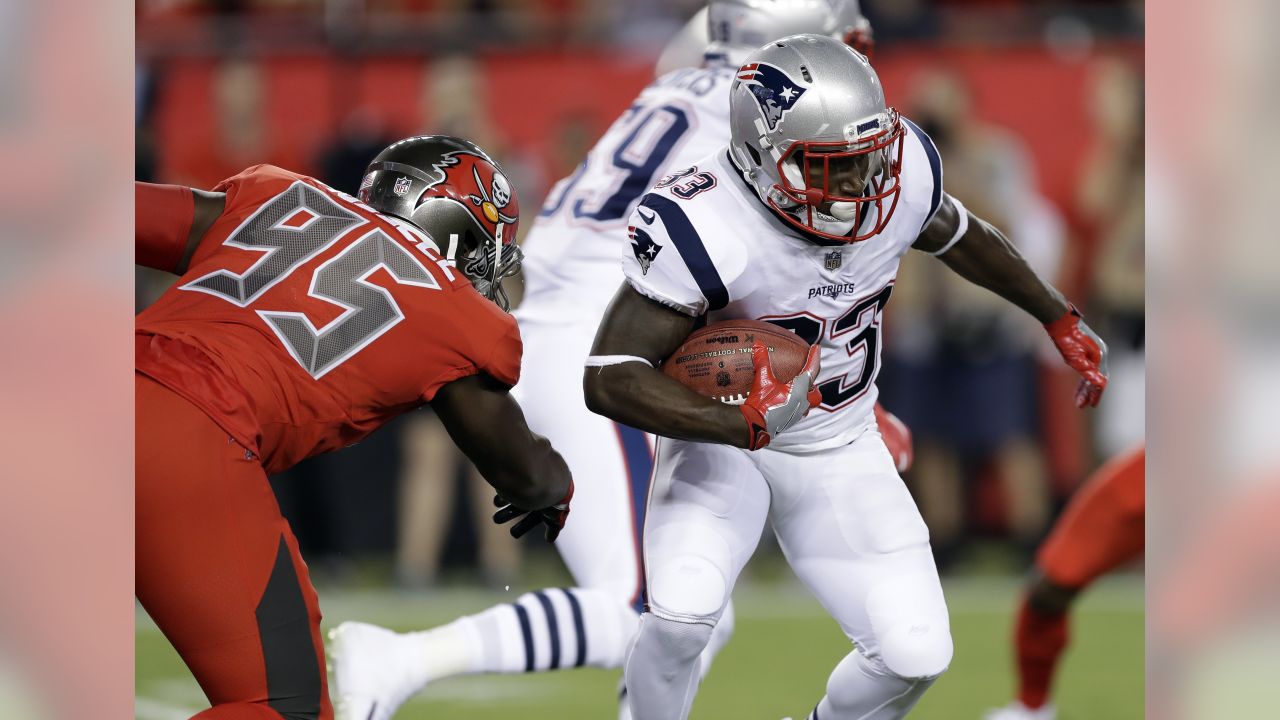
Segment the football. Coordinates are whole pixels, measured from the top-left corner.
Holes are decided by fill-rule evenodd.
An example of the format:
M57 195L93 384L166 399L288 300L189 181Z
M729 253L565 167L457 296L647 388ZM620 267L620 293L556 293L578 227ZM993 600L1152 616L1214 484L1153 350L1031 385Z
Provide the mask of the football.
M730 320L709 325L691 334L661 366L663 372L699 394L733 404L741 404L748 396L753 381L752 345L757 340L764 342L769 351L773 371L780 381L788 382L802 369L810 346L793 332L767 322L750 320Z

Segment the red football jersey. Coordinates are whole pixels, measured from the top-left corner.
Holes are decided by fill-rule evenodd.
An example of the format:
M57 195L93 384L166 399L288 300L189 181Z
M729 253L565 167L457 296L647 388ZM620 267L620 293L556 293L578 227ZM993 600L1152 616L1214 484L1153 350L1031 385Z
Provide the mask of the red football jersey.
M518 380L522 346L515 321L475 290L461 272L447 266L434 245L412 225L389 218L314 179L261 164L223 182L215 190L227 193L225 210L199 243L186 275L136 319L136 368L199 406L235 438L260 456L268 472L280 472L306 457L352 444L389 420L428 401L447 382L482 372L510 386Z

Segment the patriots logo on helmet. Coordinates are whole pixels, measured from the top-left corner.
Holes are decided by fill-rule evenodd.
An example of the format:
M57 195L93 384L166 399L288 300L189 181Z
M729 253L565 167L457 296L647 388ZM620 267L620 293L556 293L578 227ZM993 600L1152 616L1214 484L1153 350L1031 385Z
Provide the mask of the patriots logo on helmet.
M631 225L627 230L632 243L633 252L642 269L642 275L646 275L657 255L661 251L661 246L654 242L648 233L641 229Z
M794 106L807 89L789 77L782 69L768 63L753 63L744 66L738 71L737 79L745 84L755 98L769 131L776 130L779 122Z

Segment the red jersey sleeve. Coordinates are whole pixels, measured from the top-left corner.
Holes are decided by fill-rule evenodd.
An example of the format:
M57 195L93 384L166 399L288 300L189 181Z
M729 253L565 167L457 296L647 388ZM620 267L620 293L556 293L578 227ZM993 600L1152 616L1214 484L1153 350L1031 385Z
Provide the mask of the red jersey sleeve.
M454 325L455 341L450 343L451 351L438 346L435 351L444 353L443 357L451 358L445 363L452 365L451 369L432 378L422 392L423 401L430 402L441 387L455 380L484 372L506 386L514 386L519 379L523 347L517 323L510 315L502 311L493 303L467 287L458 293L460 304L453 308L461 320ZM466 285L467 281L461 279L460 283Z
M503 323L501 335L492 343L488 357L478 368L509 387L516 385L519 379L522 355L522 342L519 332L518 325L507 315L508 322Z
M137 264L163 271L174 272L182 258L194 218L194 198L189 187L135 182L135 260Z

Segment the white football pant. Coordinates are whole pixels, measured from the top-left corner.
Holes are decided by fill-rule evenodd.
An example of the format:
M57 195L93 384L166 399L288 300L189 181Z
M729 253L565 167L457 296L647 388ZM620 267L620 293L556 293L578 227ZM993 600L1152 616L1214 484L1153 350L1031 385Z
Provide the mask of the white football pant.
M637 640L626 661L625 676L635 720L669 720L687 717L696 691L697 661L728 601L736 579L756 547L767 519L772 524L780 546L793 569L857 647L830 675L827 694L810 716L825 720L890 720L904 717L929 685L946 669L953 654L948 615L924 523L871 419L867 430L852 443L838 448L795 455L768 449L752 452L721 445L660 439L644 537L650 611L643 615Z

